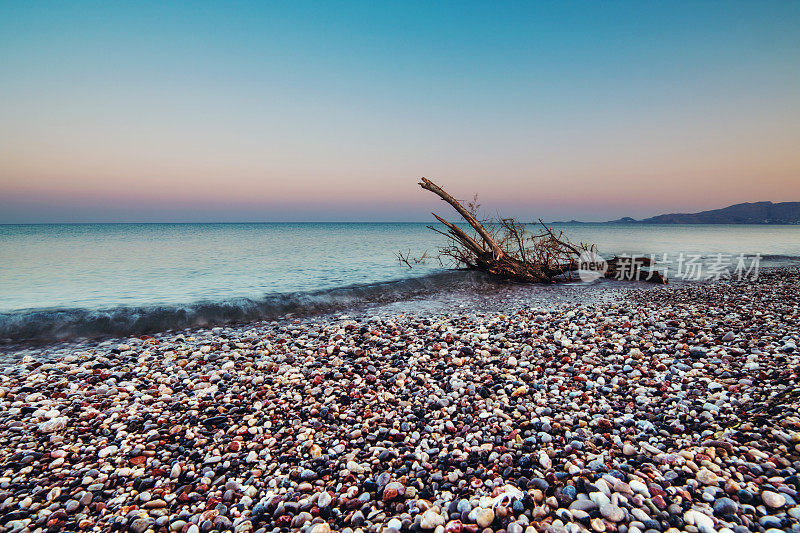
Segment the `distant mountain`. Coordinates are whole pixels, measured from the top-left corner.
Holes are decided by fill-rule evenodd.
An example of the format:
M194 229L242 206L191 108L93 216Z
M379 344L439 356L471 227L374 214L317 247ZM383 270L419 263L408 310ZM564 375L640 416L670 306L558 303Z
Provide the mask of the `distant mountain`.
M622 218L613 221L609 221L606 223L635 223L639 222L631 217L622 217Z
M673 224L800 224L800 202L787 202L775 203L767 201L759 202L735 204L724 208L693 213L677 213L660 215L640 220L636 220L630 217L625 217L605 223ZM569 223L576 223L576 220Z

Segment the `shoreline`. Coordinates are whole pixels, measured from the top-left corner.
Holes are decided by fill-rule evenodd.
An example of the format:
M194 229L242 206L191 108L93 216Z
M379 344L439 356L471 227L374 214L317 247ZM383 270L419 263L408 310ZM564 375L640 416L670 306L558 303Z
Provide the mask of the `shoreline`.
M651 288L652 284L602 280L592 283L573 282L548 285L519 283L494 280L481 273L472 271L447 271L433 275L403 279L384 283L360 285L293 295L270 295L274 299L296 298L304 302L296 309L286 306L262 318L255 314L251 318L223 319L218 323L203 324L125 333L99 333L87 336L50 337L15 339L0 339L0 369L12 363L16 354L31 354L36 352L92 349L112 343L123 343L129 340L167 337L171 335L206 335L220 328L233 331L299 319L304 322L331 321L342 315L364 318L377 314L440 314L448 312L453 308L472 309L482 312L501 312L510 305L516 308L533 304L549 307L564 302L572 302L577 305L600 301L612 301L634 288ZM122 312L135 316L148 308L119 308L106 310L54 310L32 311L31 314L79 311L104 315ZM197 306L234 307L236 301L216 303L202 302L193 305L153 306L152 310L168 309L179 310ZM244 299L252 304L254 300Z
M764 271L757 281L620 289L587 301L577 288L562 301L530 298L533 293L515 287L486 295L485 306L453 294L437 301L388 302L366 307L353 316L331 315L159 334L146 337L35 348L0 374L1 527L11 532L60 530L206 533L210 531L352 531L453 533L563 531L617 531L621 533L782 531L799 528L800 406L798 399L800 281L797 267Z
M98 340L234 325L244 325L255 322L280 320L289 316L304 317L356 312L361 309L378 307L395 302L432 299L451 293L477 293L490 295L506 287L522 287L513 282L495 280L480 272L448 269L431 269L426 267L419 271L407 270L403 276L396 271L390 279L369 280L377 274L366 269L364 278L347 278L348 283L330 285L330 279L318 285L308 284L314 276L299 285L292 284L273 290L232 290L222 287L211 293L207 292L218 283L205 279L206 288L192 297L169 297L170 292L164 288L165 278L157 276L148 280L137 278L140 285L138 297L131 299L124 286L113 296L97 287L108 285L109 281L96 279L95 287L86 287L81 296L73 294L73 299L63 299L74 287L52 298L13 296L25 293L32 288L29 283L21 284L13 291L14 282L7 286L0 298L4 305L0 315L0 352L13 349L17 346L44 346L71 340L91 339ZM763 255L760 262L762 270L800 266L800 256ZM630 284L611 280L603 280L583 290L605 289L616 284L627 289ZM671 277L671 286L697 282ZM715 263L707 256L705 267L709 273ZM575 291L566 283L557 283L566 292ZM543 298L534 291L526 291L537 301ZM540 292L553 290L539 284ZM146 295L162 294L162 298L144 297ZM251 279L258 279L266 273L260 272ZM56 280L63 274L52 273ZM470 305L469 297L465 297L466 305Z

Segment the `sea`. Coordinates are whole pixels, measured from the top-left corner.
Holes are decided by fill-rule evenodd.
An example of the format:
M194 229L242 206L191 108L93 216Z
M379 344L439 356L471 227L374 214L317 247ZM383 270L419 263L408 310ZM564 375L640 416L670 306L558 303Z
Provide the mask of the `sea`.
M423 223L206 223L202 224L94 224L0 225L0 339L4 342L47 341L100 336L138 334L202 326L343 311L374 302L392 302L422 297L433 298L456 291L489 290L498 282L482 276L455 270L435 257L447 240ZM800 226L734 225L565 224L554 227L574 242L594 243L604 258L620 255L651 255L670 279L681 280L690 269L698 282L715 276L753 270L800 263ZM409 259L410 266L398 259L398 252Z

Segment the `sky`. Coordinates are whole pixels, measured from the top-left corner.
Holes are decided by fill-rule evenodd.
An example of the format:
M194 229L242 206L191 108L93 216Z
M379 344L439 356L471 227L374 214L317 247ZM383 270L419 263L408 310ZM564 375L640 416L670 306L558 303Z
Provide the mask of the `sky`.
M486 211L523 218L602 220L717 208L744 201L800 201L800 2L640 2L370 2L21 2L0 0L0 223L57 222L212 221L428 221L432 210L449 215L446 206L416 184L425 175L464 200L477 193Z

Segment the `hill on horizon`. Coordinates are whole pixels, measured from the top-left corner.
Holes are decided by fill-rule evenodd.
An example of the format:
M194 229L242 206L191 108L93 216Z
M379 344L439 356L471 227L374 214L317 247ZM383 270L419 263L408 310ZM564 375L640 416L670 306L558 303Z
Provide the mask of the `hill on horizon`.
M603 223L671 224L800 224L800 202L786 202L774 203L770 201L755 202L735 204L724 208L704 211L696 213L675 213L658 215L653 217L637 220L630 217L624 217ZM575 220L567 222L553 222L553 224L566 223L585 223Z

